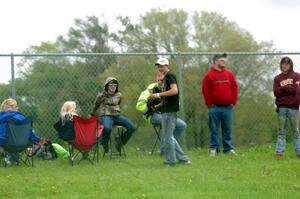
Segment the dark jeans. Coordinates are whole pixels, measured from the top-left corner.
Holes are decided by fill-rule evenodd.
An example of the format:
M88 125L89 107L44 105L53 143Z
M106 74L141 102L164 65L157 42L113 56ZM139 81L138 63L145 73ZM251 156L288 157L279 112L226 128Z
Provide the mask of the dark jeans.
M136 128L134 124L129 120L125 117L121 115L117 115L119 116L102 116L99 118L99 122L104 125L103 131L102 135L100 139L101 144L105 145L109 145L108 144L113 126L114 125L118 125L122 126L126 128L126 132L122 135L121 140L124 145L126 144L132 135Z
M208 113L209 117L210 137L210 148L212 148L217 149L218 153L220 151L219 140L219 129L221 125L222 133L223 152L226 152L232 149L233 149L232 141L231 137L232 115L232 110L233 106L232 105L224 106L220 106L214 105L209 109Z
M19 153L8 153L8 159L10 162L17 163L21 160L20 159Z

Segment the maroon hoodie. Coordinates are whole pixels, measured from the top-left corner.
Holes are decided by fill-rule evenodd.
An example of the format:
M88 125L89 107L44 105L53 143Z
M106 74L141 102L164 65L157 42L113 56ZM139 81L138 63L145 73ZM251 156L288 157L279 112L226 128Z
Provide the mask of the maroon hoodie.
M293 71L293 64L292 60L288 57L284 57L281 59L280 66L280 70L282 65L285 62L290 64L290 68L288 72L286 74L282 73L278 75L274 78L273 89L274 94L276 98L275 100L275 104L279 107L283 107L295 109L299 109L299 103L297 95L297 93L300 87L299 88L300 80L300 74L296 72Z

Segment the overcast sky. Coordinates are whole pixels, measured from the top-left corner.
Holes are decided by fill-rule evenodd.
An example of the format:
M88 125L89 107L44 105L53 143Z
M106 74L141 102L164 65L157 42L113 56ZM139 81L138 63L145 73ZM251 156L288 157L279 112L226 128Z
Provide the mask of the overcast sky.
M74 19L77 18L85 19L87 15L93 15L106 20L111 28L116 27L116 16L120 15L125 16L130 16L133 20L137 20L140 15L143 15L152 8L160 8L167 10L172 8L183 9L188 12L199 11L214 11L225 16L231 21L236 22L240 27L249 31L257 41L268 41L273 40L275 46L278 50L285 51L300 51L299 46L300 28L299 24L300 14L300 1L296 0L197 0L10 0L1 2L0 11L0 22L1 26L0 37L0 53L20 53L31 45L38 45L44 41L54 41L60 35L65 35L70 27L74 26Z

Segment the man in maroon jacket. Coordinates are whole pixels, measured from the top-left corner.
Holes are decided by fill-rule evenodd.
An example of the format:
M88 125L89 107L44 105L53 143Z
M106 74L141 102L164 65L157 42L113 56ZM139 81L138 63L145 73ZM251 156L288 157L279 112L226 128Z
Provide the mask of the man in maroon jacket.
M300 144L299 121L299 100L297 94L299 95L300 74L293 71L293 64L292 60L288 57L283 57L280 62L280 69L282 73L278 75L274 78L273 89L274 94L276 98L275 101L277 107L278 117L278 133L276 149L275 158L282 158L285 149L286 137L286 120L289 119L290 121L292 130L294 134L294 140L296 156L300 158Z
M219 141L219 130L220 124L222 129L222 134L223 152L226 154L237 155L233 148L231 136L232 116L232 110L233 106L237 103L238 93L238 87L235 78L231 72L225 68L226 54L218 54L213 57L214 66L212 66L210 71L204 76L202 87L202 91L206 104L209 109L208 114L209 118L210 138L210 156L215 157L220 150Z

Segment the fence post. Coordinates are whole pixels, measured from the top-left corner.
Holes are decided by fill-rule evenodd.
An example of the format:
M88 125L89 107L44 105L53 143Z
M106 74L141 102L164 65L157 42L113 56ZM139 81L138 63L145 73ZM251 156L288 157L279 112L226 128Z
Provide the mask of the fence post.
M184 97L183 80L183 66L182 59L180 53L177 53L176 58L178 66L178 79L179 93L179 97L180 109L179 114L181 119L185 121L185 112L184 108L185 106L184 101ZM186 136L187 135L183 134L183 146L185 149L186 145Z
M11 53L11 84L12 98L15 99L16 99L16 89L15 78L15 74L14 59L14 55L15 54Z

